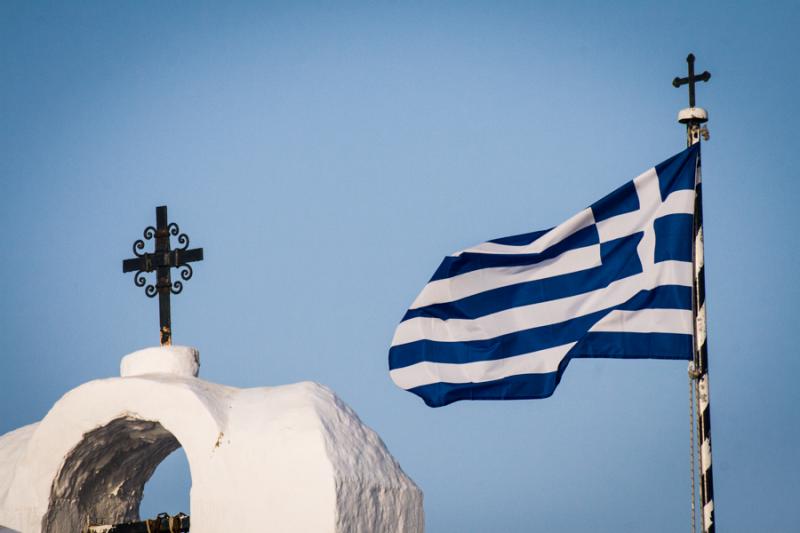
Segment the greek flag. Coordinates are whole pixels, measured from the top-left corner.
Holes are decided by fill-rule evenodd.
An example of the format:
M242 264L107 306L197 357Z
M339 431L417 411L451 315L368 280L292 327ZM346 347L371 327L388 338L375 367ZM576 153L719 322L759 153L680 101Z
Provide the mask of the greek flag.
M571 359L585 357L674 359L691 360L693 349L692 281L693 219L699 143L647 171L552 229L493 240L447 256L404 316L395 333L389 354L390 376L398 386L420 396L429 406L438 407L460 400L517 399L543 398L552 395Z

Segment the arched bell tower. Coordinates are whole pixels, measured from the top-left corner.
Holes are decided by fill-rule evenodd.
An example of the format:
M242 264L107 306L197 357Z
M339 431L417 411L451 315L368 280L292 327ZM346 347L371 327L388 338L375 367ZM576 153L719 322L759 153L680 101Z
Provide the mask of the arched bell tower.
M218 533L235 524L238 532L317 532L384 531L415 532L424 530L422 491L407 477L375 432L368 428L329 388L309 382L273 387L238 389L198 379L199 358L196 350L175 345L138 351L123 358L121 377L92 381L75 388L59 400L41 422L0 437L0 528L27 533L73 533L84 530L88 524L118 523L137 519L143 488L159 463L177 447L185 449L192 480L190 503L191 533Z

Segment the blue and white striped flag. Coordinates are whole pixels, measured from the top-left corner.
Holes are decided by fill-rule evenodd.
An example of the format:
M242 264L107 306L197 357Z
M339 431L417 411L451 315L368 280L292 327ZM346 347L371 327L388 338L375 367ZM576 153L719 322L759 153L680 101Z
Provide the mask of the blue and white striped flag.
M443 406L458 400L546 398L552 394L571 358L585 357L675 359L691 360L693 351L692 280L693 220L698 143L637 177L553 229L493 240L446 257L397 327L389 354L390 374L396 385L420 396L431 407Z

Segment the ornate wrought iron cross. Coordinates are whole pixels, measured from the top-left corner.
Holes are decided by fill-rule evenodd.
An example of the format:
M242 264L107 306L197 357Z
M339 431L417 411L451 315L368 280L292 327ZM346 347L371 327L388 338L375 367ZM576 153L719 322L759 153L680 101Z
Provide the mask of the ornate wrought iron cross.
M167 206L158 206L156 210L157 227L149 226L143 232L144 239L136 240L133 245L133 251L136 257L124 260L122 264L124 273L135 271L134 282L137 287L145 287L145 294L149 297L159 296L160 335L161 345L171 345L171 334L170 294L180 294L183 289L182 281L171 279L171 268L180 268L180 276L183 281L189 280L194 272L188 263L203 260L203 248L189 249L189 237L181 231L177 223L168 223ZM142 252L145 246L145 240L155 239L155 249L153 253ZM144 273L156 272L156 284L147 284ZM170 235L176 236L181 247L174 249L170 249Z
M695 83L699 81L705 82L709 81L711 74L707 71L695 76L694 69L695 56L691 53L687 56L688 70L688 76L684 78L676 77L672 83L675 88L678 88L685 84L689 84L689 106L694 109L695 106Z

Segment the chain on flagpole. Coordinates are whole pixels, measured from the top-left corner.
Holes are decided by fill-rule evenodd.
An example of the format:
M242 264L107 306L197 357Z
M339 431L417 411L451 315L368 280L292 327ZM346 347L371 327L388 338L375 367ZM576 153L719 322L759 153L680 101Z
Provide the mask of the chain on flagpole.
M710 411L706 333L705 285L702 201L701 158L698 154L696 171L693 262L694 266L694 293L693 310L695 329L694 341L695 345L694 359L689 370L695 384L694 392L697 404L697 428L699 444L700 484L700 498L703 529L704 533L715 533L715 522L713 492L713 476L711 456ZM691 146L709 138L708 129L702 125L708 121L707 111L695 106L695 83L699 81L707 82L712 75L707 71L695 76L694 69L694 54L687 56L688 74L687 78L675 78L672 83L674 87L689 86L689 107L680 111L677 117L680 123L687 124L687 145ZM693 493L692 506L695 501ZM692 515L694 526L694 509Z

